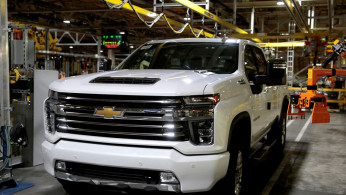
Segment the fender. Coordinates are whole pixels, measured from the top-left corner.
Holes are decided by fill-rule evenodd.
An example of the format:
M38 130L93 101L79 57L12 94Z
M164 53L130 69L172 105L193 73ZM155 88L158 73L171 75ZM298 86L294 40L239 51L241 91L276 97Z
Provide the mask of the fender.
M234 137L235 136L239 133L240 133L244 135L249 137L248 138L247 142L250 143L251 129L251 123L250 116L248 112L241 112L243 113L239 113L233 120L230 129L228 143L227 149L229 150L230 145L231 141ZM241 130L235 131L234 131L237 124L243 120L249 120L249 123L250 127L247 131L246 129L242 130L242 132L238 132ZM250 147L250 144L249 145Z

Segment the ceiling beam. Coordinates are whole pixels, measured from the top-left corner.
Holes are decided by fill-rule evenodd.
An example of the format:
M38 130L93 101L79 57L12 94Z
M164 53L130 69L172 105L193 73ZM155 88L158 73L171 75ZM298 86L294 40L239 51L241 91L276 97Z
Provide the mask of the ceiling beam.
M296 3L296 0L283 0L284 3L288 11L291 15L292 17L295 21L300 30L305 33L309 32L309 28L305 20L305 17L302 15L301 8L299 4L300 3Z
M147 17L152 18L154 19L158 17L156 13L150 11L137 6L133 5L134 10L132 8L129 3L124 3L126 4L123 4L122 8L130 11L135 11L139 14L143 15ZM174 26L177 27L181 28L185 26L185 24L179 22L169 18L167 18L168 23L169 23ZM124 2L121 0L104 0L107 2L116 5L122 4ZM203 35L206 37L214 37L214 35L205 31L204 30ZM193 28L191 29L196 33L198 33L200 30L201 29ZM162 19L160 19L160 21L165 21Z
M334 0L328 0L328 16L329 28L329 32L331 32L333 28L334 18L333 19L334 15Z
M248 1L244 2L238 2L236 3L237 9L242 9L255 7L256 8L283 8L286 6L284 5L277 5L278 1ZM327 4L326 0L300 0L303 2L313 2L314 4L314 6L326 6ZM223 3L229 7L233 7L233 4L235 3L230 3L233 1L229 1L229 3ZM302 5L304 5L303 3ZM342 2L341 3L342 5Z
M342 35L343 34L336 33L324 32L321 32L317 33L296 33L292 34L284 33L264 33L246 34L234 34L231 36L232 38L249 39L257 38L264 39L301 39L319 37L327 37L325 36L332 37L338 37Z
M248 34L248 32L238 27L233 25L219 17L206 10L200 6L199 6L192 2L188 0L174 0L177 2L187 7L204 16L215 21L216 22L225 27L233 30L241 34ZM261 42L262 41L258 39L254 39L254 41L259 42Z

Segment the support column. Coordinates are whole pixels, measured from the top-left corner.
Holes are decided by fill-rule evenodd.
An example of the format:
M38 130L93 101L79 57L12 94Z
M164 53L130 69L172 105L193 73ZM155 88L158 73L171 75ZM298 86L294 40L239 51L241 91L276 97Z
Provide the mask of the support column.
M8 35L8 25L7 4L7 0L1 0L0 3L1 14L0 19L0 98L1 102L0 109L1 110L0 119L1 126L5 126L3 125L9 126L11 125L10 120L10 106L9 83L9 58Z
M49 70L50 69L49 64L49 53L48 55L49 49L49 28L45 28L45 48L46 52L45 57L45 70Z
M236 7L237 0L234 0L233 7L233 25L236 26L236 13L237 5Z
M255 17L254 19L255 13L255 9L256 8L252 7L251 18L251 28L250 26L251 32L249 33L253 34L254 32L254 23Z
M114 50L110 49L108 49L108 57L111 61L111 69L114 69L115 67L115 61Z
M102 39L101 41L101 36L97 36L97 58L98 56L97 61L97 72L99 72L100 68L100 63L101 61L100 57L101 53L101 45Z

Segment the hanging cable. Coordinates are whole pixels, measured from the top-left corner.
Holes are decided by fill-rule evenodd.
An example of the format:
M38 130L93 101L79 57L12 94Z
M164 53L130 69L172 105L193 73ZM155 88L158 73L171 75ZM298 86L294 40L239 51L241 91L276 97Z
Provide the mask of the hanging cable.
M3 141L2 145L3 147L5 142L6 144L6 148L4 147L3 149L3 155L6 154L6 155L2 157L4 157L2 162L0 162L0 173L6 166L7 168L7 164L8 164L11 157L11 144L6 124L5 126L1 127L1 131L2 143ZM4 150L6 150L6 153L4 153L5 152ZM12 163L11 164L12 166Z
M124 0L122 3L118 4L114 4L107 2L106 3L108 7L112 9L117 8L122 8L124 4L128 2L128 0Z
M142 21L146 26L150 28L163 17L163 19L175 34L179 34L183 32L188 26L193 35L197 38L199 38L202 33L203 31L204 33L204 29L199 29L201 30L197 33L195 33L195 31L191 25L188 22L184 24L184 25L181 29L177 30L174 29L170 23L168 18L166 16L163 11L163 5L162 8L162 13L161 13L152 21L147 21L137 12L132 3L131 0L125 0L120 4L115 5L108 2L106 2L109 7L112 8L121 8L125 5L124 4L128 3L136 15L138 19ZM214 38L216 37L216 33L211 37ZM202 34L205 36L205 33ZM163 1L162 2L163 4Z

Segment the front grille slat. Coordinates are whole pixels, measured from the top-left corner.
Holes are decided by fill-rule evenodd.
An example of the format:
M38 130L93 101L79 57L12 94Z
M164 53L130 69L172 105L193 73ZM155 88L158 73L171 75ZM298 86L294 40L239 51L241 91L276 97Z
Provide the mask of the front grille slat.
M146 183L155 184L159 182L159 172L157 171L145 170L141 170L121 168L101 166L85 164L72 162L66 162L66 164L67 172L74 175L89 177L93 178L108 179L119 181L130 181L141 183Z
M168 128L167 125L159 126L161 125L138 125L132 124L114 123L104 123L94 122L86 121L68 120L60 118L55 119L59 122L68 123L76 123L88 125L97 125L104 126L121 127L139 128L146 128L159 129ZM178 129L180 129L184 127L180 125L178 127L178 125L174 127Z
M58 100L54 99L49 99L55 102L55 124L57 132L83 135L120 138L154 140L177 141L188 141L190 136L188 122L183 119L178 119L174 117L174 108L180 108L183 106L181 97L152 97L107 95L58 93Z

